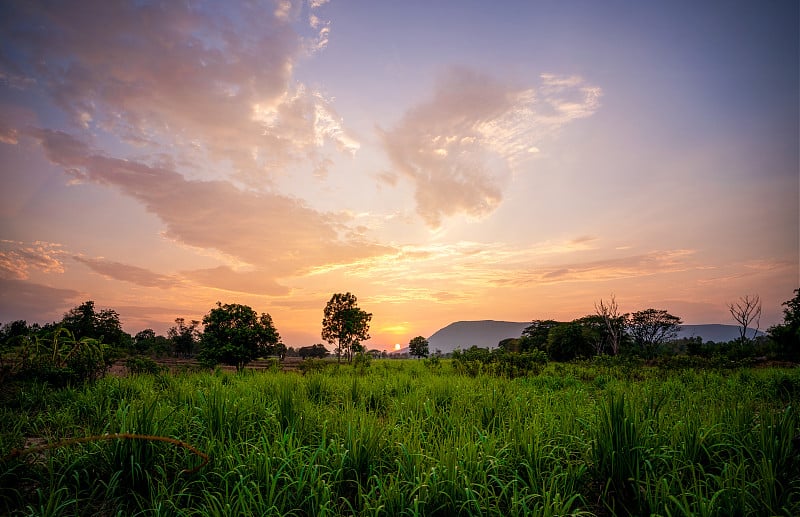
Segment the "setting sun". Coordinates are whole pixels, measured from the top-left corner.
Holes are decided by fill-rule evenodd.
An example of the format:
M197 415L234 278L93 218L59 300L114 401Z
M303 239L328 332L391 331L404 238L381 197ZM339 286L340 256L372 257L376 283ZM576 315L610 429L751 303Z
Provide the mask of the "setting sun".
M401 345L398 343L397 342L394 346L394 350L397 351L399 351L401 349Z

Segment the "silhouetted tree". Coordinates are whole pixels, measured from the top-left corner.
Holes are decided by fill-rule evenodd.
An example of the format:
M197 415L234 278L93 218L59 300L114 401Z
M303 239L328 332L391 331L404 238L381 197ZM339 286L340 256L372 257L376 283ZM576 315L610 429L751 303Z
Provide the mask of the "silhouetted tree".
M417 336L410 340L409 345L409 354L419 358L428 357L429 353L429 344L428 340L421 336Z
M619 313L619 309L614 295L612 294L610 299L607 303L602 299L595 304L596 315L600 317L606 327L608 339L607 342L608 345L607 350L612 355L618 355L624 337L625 329L625 320L627 315Z
M626 326L630 334L637 353L647 358L654 357L658 347L676 336L682 322L680 318L670 314L665 310L658 310L652 308L630 314L626 320Z
M340 361L343 354L351 362L354 354L364 349L359 343L369 339L369 325L372 315L358 308L356 296L348 292L334 294L326 305L324 312L324 318L322 322L322 338L335 347L338 361Z
M547 347L546 351L549 358L556 361L568 361L580 357L590 356L592 352L592 346L587 340L584 334L582 325L576 321L568 323L561 323L551 328L548 334Z
M239 304L222 304L218 301L216 306L203 318L204 330L202 338L203 347L199 355L201 363L211 366L221 363L234 366L241 371L247 363L259 357L278 353L278 348L281 343L280 337L269 314L263 313L259 316L251 307Z
M201 338L201 334L198 328L200 322L196 320L191 320L187 326L184 318L175 318L175 326L168 328L167 336L172 344L175 355L186 357L192 356L195 351L195 347L199 342Z
M95 307L95 302L90 300L68 311L61 320L60 326L68 330L76 341L86 337L99 340L114 347L124 347L129 343L130 337L122 329L118 313L110 308L96 312Z
M309 358L322 358L327 357L330 353L326 347L322 344L313 344L315 345L306 346L299 348L298 354L302 359Z
M785 306L784 313L784 320L783 324L775 325L768 330L769 335L775 344L778 356L785 359L794 360L800 360L800 289L795 289L795 297L781 304Z
M751 324L755 323L755 328L753 332L753 339L757 338L762 307L759 295L745 295L735 302L728 303L729 310L734 320L740 325L740 339L742 346L748 341L747 332Z
M546 351L549 333L551 329L559 325L559 322L552 320L533 320L531 324L522 331L519 344L519 351L524 352L534 350Z

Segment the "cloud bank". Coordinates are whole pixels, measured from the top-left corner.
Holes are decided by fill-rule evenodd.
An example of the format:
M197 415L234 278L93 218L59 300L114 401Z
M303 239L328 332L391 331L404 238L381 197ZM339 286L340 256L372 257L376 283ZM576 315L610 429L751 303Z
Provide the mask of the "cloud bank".
M189 180L165 165L150 165L133 161L108 157L91 150L89 146L66 133L44 129L29 129L27 134L37 139L51 162L64 168L65 172L79 182L90 182L116 188L142 203L146 210L158 216L166 225L165 236L191 246L216 250L256 269L272 280L299 273L321 264L346 263L391 252L391 248L369 242L348 231L338 216L321 213L306 206L302 201L277 194L242 190L225 181L207 181ZM81 259L85 264L104 275L137 277L139 282L159 282L143 272L122 268L117 264ZM231 271L226 271L226 283L230 284ZM197 277L205 278L200 272Z
M512 170L529 154L538 153L542 141L554 135L565 125L573 120L590 116L599 108L600 88L588 85L581 77L562 77L551 74L542 74L539 88L519 88L465 68L453 68L441 78L432 98L410 109L395 127L382 133L384 147L396 171L414 184L417 212L430 227L438 227L444 217L461 213L476 217L486 216L500 204L504 187ZM387 183L393 184L395 177L384 175Z

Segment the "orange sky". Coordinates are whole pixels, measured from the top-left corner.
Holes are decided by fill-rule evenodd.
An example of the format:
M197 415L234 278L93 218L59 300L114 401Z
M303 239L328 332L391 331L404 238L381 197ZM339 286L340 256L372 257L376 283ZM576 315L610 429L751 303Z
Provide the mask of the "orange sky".
M288 346L319 343L323 308L333 292L352 292L373 316L369 346L389 349L458 320L572 319L592 313L595 302L614 293L623 311L665 308L688 323L734 323L725 305L746 294L759 294L764 304L761 329L781 321L781 305L800 284L798 210L798 6L791 2L755 6L612 3L509 4L502 10L484 2L277 2L256 6L100 1L55 7L34 1L0 7L0 320L54 321L86 299L117 311L131 334L148 327L164 332L176 317L199 319L217 303L244 303L270 314Z

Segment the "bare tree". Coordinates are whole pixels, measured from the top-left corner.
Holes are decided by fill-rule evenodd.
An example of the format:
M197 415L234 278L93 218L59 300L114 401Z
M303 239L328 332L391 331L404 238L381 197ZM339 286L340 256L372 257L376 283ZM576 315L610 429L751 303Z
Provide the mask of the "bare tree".
M740 326L740 338L743 344L747 339L747 331L751 324L755 321L755 329L753 333L753 340L757 336L759 328L762 309L760 298L758 295L745 295L735 302L728 303L729 311L734 319Z
M619 313L619 307L612 292L610 301L607 303L602 300L595 304L595 310L597 315L602 318L608 331L609 339L609 344L611 349L612 355L618 355L620 345L624 331L624 316Z

